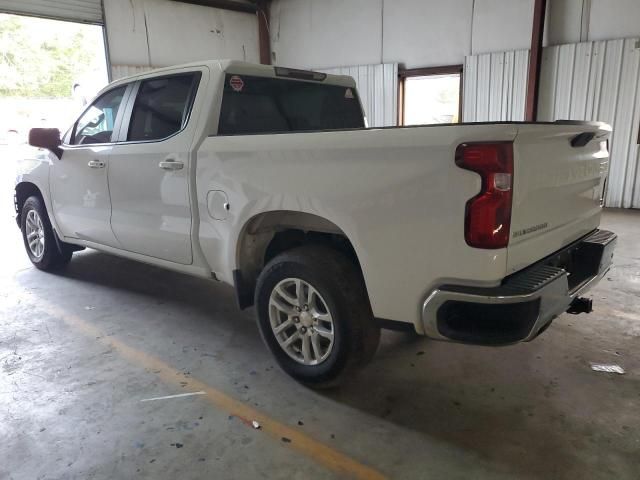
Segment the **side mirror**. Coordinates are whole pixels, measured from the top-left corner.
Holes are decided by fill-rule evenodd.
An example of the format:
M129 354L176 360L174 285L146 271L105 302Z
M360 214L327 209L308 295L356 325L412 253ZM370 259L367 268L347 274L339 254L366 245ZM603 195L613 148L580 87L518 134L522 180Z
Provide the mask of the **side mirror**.
M52 152L59 158L61 158L62 152L59 146L61 145L60 132L57 128L34 128L29 131L28 143L32 146L47 149Z

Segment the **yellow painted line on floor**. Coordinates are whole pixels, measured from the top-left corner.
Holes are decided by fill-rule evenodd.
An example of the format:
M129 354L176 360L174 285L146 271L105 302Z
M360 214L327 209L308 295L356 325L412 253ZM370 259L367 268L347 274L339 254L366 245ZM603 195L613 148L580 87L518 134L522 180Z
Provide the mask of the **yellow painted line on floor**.
M383 474L357 461L327 445L297 430L275 420L267 415L190 376L188 385L192 391L202 391L207 393L201 397L225 413L247 420L259 422L262 431L275 439L279 444L299 451L317 463L332 470L342 477L371 480L386 479ZM182 373L155 357L127 345L116 338L108 336L95 326L76 315L70 313L51 303L38 299L38 308L50 315L60 319L70 326L87 336L95 338L98 342L118 352L121 356L137 366L145 368L151 371L165 382L179 387L184 378ZM290 443L281 442L282 436L291 439Z

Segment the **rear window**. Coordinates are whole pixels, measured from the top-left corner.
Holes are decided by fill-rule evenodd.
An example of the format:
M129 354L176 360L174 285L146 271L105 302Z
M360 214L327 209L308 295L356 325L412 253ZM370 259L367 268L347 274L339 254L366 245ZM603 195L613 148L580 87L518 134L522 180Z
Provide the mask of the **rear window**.
M357 94L354 88L326 84L261 77L227 74L225 80L218 135L235 135L282 132L293 132L360 128L364 128L364 120Z

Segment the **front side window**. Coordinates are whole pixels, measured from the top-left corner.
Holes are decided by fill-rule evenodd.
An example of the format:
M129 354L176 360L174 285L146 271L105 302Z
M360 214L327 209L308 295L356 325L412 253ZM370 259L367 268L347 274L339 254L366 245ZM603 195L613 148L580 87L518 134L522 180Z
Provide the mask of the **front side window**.
M283 132L292 132L364 128L364 118L356 90L350 87L284 79L226 74L218 132L219 135L236 135Z
M146 80L141 83L133 109L127 139L129 141L148 141L166 138L178 132L186 125L200 75L199 73L186 74Z
M104 143L112 142L112 135L117 114L122 102L127 86L121 86L104 94L89 107L75 124L71 144L76 145Z

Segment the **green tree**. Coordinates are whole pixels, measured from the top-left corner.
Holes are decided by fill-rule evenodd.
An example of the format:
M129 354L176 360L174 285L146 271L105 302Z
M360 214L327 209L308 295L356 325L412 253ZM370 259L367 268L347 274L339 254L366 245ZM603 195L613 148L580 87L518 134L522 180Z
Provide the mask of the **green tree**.
M40 98L70 98L74 79L95 67L95 52L99 51L96 35L86 35L86 26L63 22L57 22L52 26L52 21L0 14L0 96ZM38 31L44 25L47 29Z

